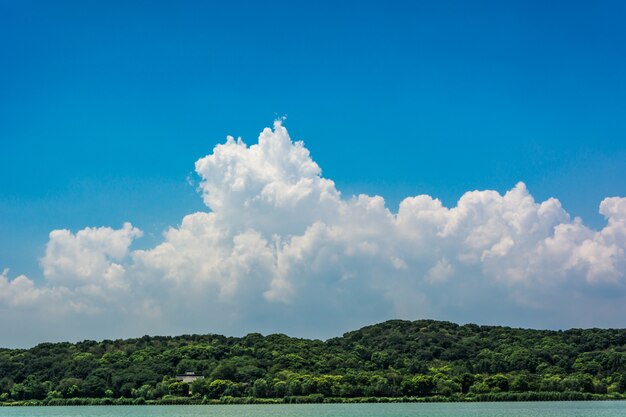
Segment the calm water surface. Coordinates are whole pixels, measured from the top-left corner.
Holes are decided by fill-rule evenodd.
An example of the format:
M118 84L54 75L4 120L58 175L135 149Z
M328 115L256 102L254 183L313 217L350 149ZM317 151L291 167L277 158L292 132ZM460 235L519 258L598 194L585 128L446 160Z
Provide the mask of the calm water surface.
M58 417L196 417L205 416L228 417L370 417L525 417L626 417L626 402L612 401L610 402L524 402L502 403L436 403L424 404L408 403L386 404L331 404L275 405L235 405L153 406L85 406L63 407L0 407L0 417L8 416L31 417L45 416Z

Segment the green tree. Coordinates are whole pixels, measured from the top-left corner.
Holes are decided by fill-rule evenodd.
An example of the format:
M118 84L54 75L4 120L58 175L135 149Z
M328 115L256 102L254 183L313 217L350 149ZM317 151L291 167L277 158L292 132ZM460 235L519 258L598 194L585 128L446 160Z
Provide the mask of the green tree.
M10 392L10 397L15 400L25 400L27 395L26 390L23 383L16 383L11 387Z
M510 389L515 392L527 392L530 388L530 379L527 373L522 373L513 377L510 385Z
M461 389L462 393L466 394L470 391L470 387L475 383L476 378L473 374L467 373L465 373L461 375L460 379Z
M223 380L219 379L211 382L208 386L208 391L207 395L211 398L219 398L226 393L226 391L234 385L234 382L229 380Z
M461 392L462 388L460 383L455 380L451 379L444 378L440 378L436 380L436 390L437 394L448 397L454 394Z
M260 379L255 380L253 386L253 396L260 398L266 398L270 396L270 392L267 381L264 379L260 378Z
M73 398L82 396L83 392L82 393L83 382L81 379L75 378L69 377L71 378L65 378L60 381L56 389L58 391L59 391L64 398Z
M402 382L402 392L406 395L423 397L430 396L433 394L436 388L436 384L432 376L428 375L417 375L410 378L406 379Z

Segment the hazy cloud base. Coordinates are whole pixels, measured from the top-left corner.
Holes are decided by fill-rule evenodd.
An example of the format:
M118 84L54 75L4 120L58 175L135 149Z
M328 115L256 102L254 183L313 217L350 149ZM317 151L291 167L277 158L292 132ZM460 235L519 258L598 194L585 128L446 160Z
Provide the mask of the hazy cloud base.
M276 122L273 129L266 128L251 147L231 137L195 163L203 199L209 210L186 215L179 226L165 230L162 243L149 250L132 250L131 245L143 233L128 222L118 229L107 227L87 228L74 233L67 230L52 230L41 265L45 282L40 285L23 275L11 278L7 269L0 276L1 343L6 347L48 340L128 337L146 334L284 332L300 336L329 337L358 326L391 318L432 318L456 321L543 327L600 326L626 326L626 198L605 198L599 206L608 223L602 230L590 230L579 218L571 219L556 198L537 203L521 181L504 195L491 190L466 192L452 209L443 206L440 201L427 195L405 198L395 213L385 206L383 197L362 195L344 199L331 180L324 178L302 142L293 142L281 122Z

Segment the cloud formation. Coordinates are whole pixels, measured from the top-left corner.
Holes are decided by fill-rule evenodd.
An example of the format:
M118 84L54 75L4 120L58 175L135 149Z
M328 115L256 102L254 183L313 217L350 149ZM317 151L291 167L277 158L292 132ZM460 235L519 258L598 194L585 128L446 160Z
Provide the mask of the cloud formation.
M55 230L50 233L45 255L41 260L44 276L50 283L71 286L75 287L88 284L103 285L109 288L124 288L129 284L124 281L125 267L118 262L122 260L128 255L129 247L134 239L142 236L142 232L129 223L125 223L121 229L115 230L109 227L86 228L74 234L68 230Z
M68 311L80 311L90 316L69 318L96 322L106 315L122 315L134 334L149 333L280 331L307 336L330 336L355 326L396 317L413 318L428 317L458 321L547 327L626 325L622 318L626 310L626 198L613 197L602 200L599 211L608 221L600 231L587 228L579 218L571 219L556 198L537 203L521 181L503 195L491 190L466 192L454 207L448 209L437 199L427 195L404 198L396 212L390 210L381 196L361 195L344 198L331 180L326 179L302 142L293 142L284 126L277 121L272 129L262 130L257 143L250 146L231 137L196 162L202 196L208 210L184 216L180 225L165 230L162 242L148 250L129 250L134 239L143 233L128 222L121 229L87 228L75 233L63 229L51 232L45 255L40 261L45 282L39 286L25 276L10 279L6 270L0 277L0 307L12 309L37 302L42 312L64 299Z

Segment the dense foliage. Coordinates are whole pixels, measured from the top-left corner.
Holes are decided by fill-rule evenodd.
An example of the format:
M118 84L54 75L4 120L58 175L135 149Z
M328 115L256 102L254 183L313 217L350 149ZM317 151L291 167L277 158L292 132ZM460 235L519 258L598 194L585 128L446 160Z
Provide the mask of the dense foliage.
M574 329L566 331L541 331L422 320L413 322L395 320L363 328L326 341L298 339L279 334L266 336L252 334L239 338L216 335L187 335L176 337L148 337L125 340L84 341L77 343L44 343L30 349L0 349L0 402L37 400L44 404L87 403L87 399L99 398L99 403L124 403L205 401L239 402L260 401L303 401L383 399L415 400L420 399L490 400L507 399L558 399L621 398L626 391L626 330L600 329ZM206 377L187 384L175 380L174 375L191 370Z

